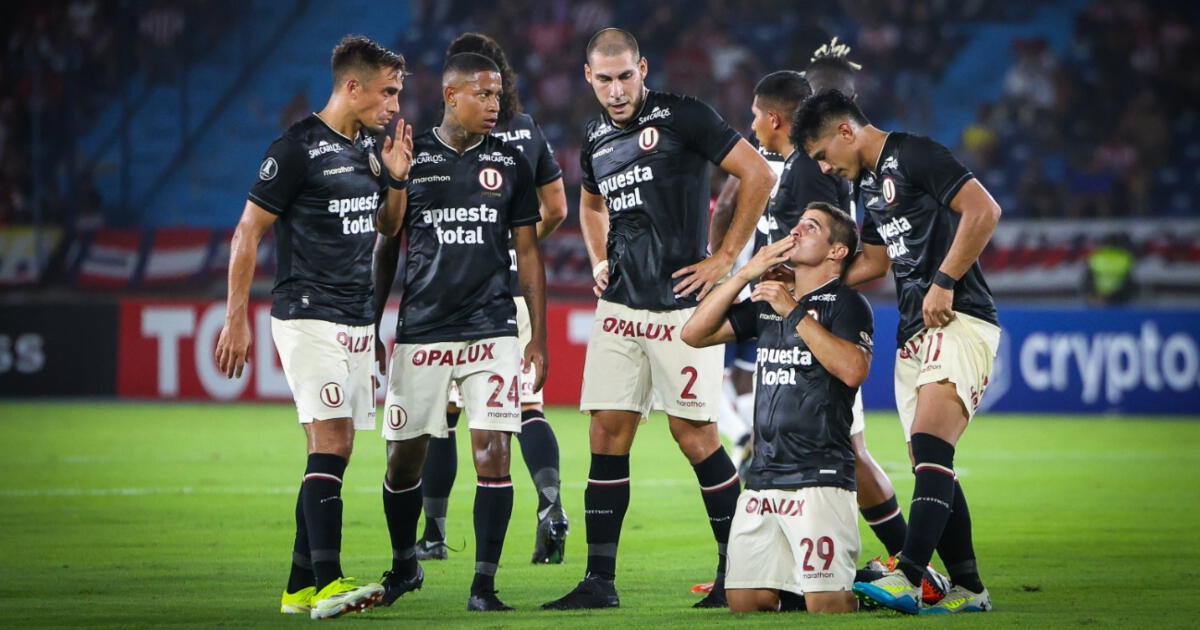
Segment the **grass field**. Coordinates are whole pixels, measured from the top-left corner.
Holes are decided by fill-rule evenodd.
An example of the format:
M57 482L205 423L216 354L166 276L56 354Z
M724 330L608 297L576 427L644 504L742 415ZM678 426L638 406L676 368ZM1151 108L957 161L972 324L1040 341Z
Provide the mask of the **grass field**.
M692 609L691 584L710 579L716 554L691 469L671 442L661 416L643 427L632 458L632 501L621 543L618 584L623 608L591 613L549 613L536 607L567 592L581 576L585 551L582 500L588 460L584 417L560 408L550 414L562 447L565 503L573 525L564 566L531 566L534 498L524 464L513 464L517 503L496 585L516 613L483 615L464 611L473 555L470 509L474 483L465 452L450 510L450 544L467 546L447 561L426 563L426 588L400 599L395 606L330 622L360 628L400 626L518 628L574 627L645 628L819 624L823 627L862 628L900 623L907 627L1194 627L1200 607L1200 421L1190 420L983 416L971 426L956 463L971 502L981 567L997 609L993 614L919 620L882 612L816 619L801 614L744 616ZM0 402L0 546L2 627L297 627L310 621L276 612L290 553L294 499L304 463L302 438L290 406ZM374 432L361 434L346 481L343 565L350 574L375 580L391 558L379 497L383 444ZM895 481L905 508L912 486L896 420L889 414L874 414L869 419L870 446ZM863 525L864 552L875 556L882 548Z

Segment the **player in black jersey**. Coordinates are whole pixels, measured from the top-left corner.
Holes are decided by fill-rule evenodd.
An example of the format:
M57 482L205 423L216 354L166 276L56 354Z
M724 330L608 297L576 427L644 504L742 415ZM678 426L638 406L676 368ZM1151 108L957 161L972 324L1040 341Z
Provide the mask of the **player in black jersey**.
M412 168L407 174L403 230L408 240L403 296L389 375L385 426L388 460L384 502L393 552L392 569L384 574L385 603L421 584L423 572L415 557L416 530L421 506L421 472L430 436L446 437L449 429L445 415L450 383L459 385L470 423L472 447L478 479L474 510L476 563L467 610L484 611L512 610L497 598L494 580L514 500L509 467L511 434L521 430L519 396L521 361L535 369L534 391L540 390L546 370L544 273L536 239L536 223L540 220L532 169L521 151L490 134L498 119L502 79L496 64L480 54L462 53L448 57L443 72L444 113L441 125L414 138ZM517 338L516 312L509 285L509 236L515 244L519 279L530 316L532 338L522 351ZM382 303L393 279L382 272L395 266L396 247L386 243L380 246L380 256L392 258L377 265L377 299Z
M539 241L553 233L566 217L567 207L562 180L562 172L540 127L522 110L517 89L517 77L502 49L491 37L477 33L465 33L450 44L446 56L464 52L482 54L497 64L503 83L498 120L491 133L521 150L534 170L541 220L536 226ZM561 504L558 443L542 409L542 393L533 391L533 373L523 368L521 384L522 430L518 435L522 455L538 493L536 542L532 559L534 563L562 563L569 524ZM423 509L425 518L424 534L417 544L417 559L443 559L447 557L446 522L449 496L457 472L456 427L460 411L453 401L447 412L448 436L444 438L431 437L422 476ZM519 337L527 342L530 334L529 320L518 281L514 250L509 248L513 263L510 275L512 292L517 309Z
M803 596L809 612L853 612L857 606L851 588L860 546L855 511L855 463L850 437L855 396L869 369L873 328L871 308L864 298L839 280L859 245L856 224L847 213L825 202L812 202L785 237L760 249L753 259L701 304L684 328L683 339L691 345L706 346L736 339L758 338L758 366L754 426L754 456L734 518L729 545L729 570L726 586L731 609L737 612L779 611L781 591ZM785 262L794 269L788 281L764 279L764 274ZM741 289L750 282L756 282L749 301L732 304Z
M385 177L406 168L412 130L400 120L396 135L385 137L381 152L375 137L397 112L405 65L403 57L364 37L347 36L332 50L333 91L323 110L293 125L267 151L232 239L226 321L216 346L216 361L228 378L241 377L251 343L246 311L258 244L268 227L275 227L277 268L272 304L272 334L307 437L307 465L296 506L296 531L291 574L280 605L283 613L308 613L313 619L331 617L368 608L378 602L384 589L378 583L361 585L343 576L340 564L342 512L340 490L353 443L354 429L373 429L375 408L369 347L373 347L371 255L377 225L399 209L399 195L388 190Z
M954 447L971 419L987 385L1000 335L995 307L978 262L1002 211L983 186L943 146L930 139L901 132L886 132L871 125L851 98L837 91L826 91L806 101L797 114L792 139L826 170L855 181L859 200L866 213L863 230L864 250L843 279L854 285L893 272L900 312L895 380L897 405L910 445L916 479L909 525L897 570L873 582L856 584L856 591L888 607L911 613L943 613L991 610L990 598L977 573L967 502L953 470ZM941 602L923 609L919 581L936 547L954 584Z
M677 333L696 304L724 276L749 237L775 178L765 160L709 107L694 98L647 90L643 84L648 66L631 34L619 29L603 29L588 42L584 72L604 110L602 115L588 124L582 151L581 223L597 283L598 304L585 365L580 409L591 413L591 465L585 498L588 557L586 577L569 595L543 605L551 610L619 606L615 585L617 543L629 499L629 454L639 421L647 414L656 395L668 416L670 431L695 471L718 547L717 586L696 606L723 607L724 546L737 495L738 474L719 440L716 425L722 358L719 348L693 349L682 343ZM743 182L732 226L719 250L705 256L710 162L738 176Z

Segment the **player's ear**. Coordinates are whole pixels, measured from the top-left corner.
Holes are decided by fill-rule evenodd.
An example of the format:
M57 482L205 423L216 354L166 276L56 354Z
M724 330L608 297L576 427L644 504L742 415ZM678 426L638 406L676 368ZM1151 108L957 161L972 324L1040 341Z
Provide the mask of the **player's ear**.
M829 258L839 262L845 259L849 254L849 248L844 243L836 242L832 244Z
M648 72L648 62L644 56L639 59L637 66L643 81L646 79Z
M447 106L453 108L455 105L455 88L451 85L443 85L443 99Z
M589 64L585 62L584 67L584 74L585 80L590 84L592 80L592 70Z

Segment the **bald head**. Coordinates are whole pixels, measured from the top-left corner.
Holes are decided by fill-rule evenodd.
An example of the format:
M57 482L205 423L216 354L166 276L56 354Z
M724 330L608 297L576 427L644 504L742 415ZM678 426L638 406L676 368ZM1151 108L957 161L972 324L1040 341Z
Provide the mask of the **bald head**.
M637 41L630 32L617 28L606 28L595 33L589 41L586 50L586 58L590 64L594 54L598 54L607 57L613 57L630 53L635 61L641 58Z

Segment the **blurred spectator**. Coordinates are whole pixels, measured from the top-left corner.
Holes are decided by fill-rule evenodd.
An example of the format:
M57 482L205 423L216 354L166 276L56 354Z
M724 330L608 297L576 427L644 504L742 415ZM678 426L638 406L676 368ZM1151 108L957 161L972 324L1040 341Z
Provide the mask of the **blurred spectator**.
M1084 294L1089 304L1100 306L1108 306L1124 304L1132 301L1136 294L1136 286L1133 272L1135 260L1132 243L1127 235L1118 233L1109 236L1087 256L1084 277Z

